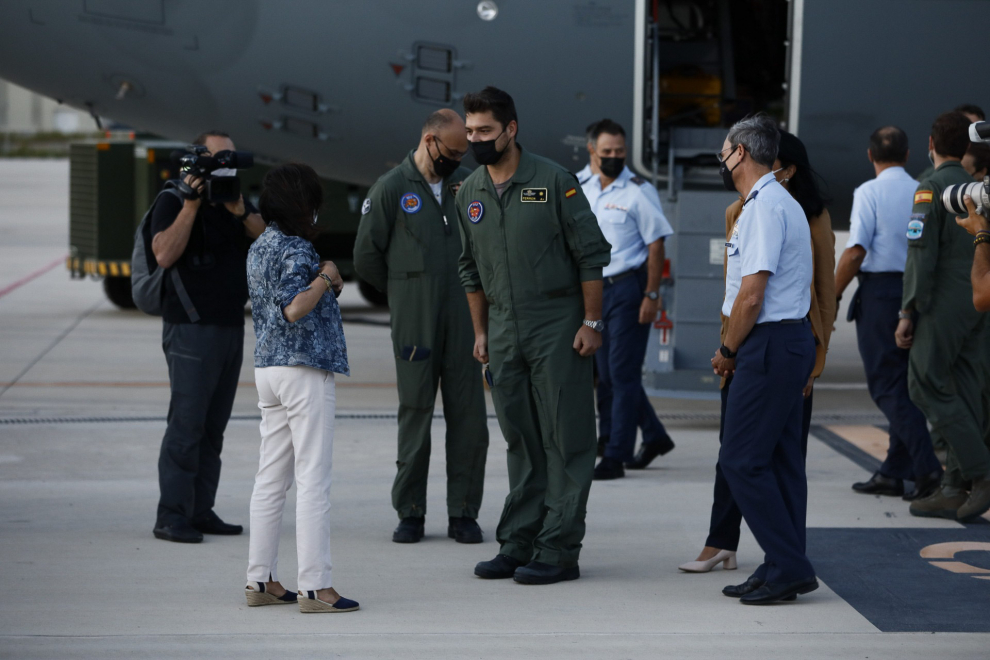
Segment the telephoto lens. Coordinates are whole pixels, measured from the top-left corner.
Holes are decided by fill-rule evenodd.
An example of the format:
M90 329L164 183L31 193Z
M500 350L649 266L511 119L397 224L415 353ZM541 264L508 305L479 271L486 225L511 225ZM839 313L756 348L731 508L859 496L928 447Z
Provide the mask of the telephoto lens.
M990 193L987 189L988 185L985 181L953 185L945 189L942 195L942 203L948 211L957 215L968 215L964 197L970 195L979 212L985 216L990 208Z

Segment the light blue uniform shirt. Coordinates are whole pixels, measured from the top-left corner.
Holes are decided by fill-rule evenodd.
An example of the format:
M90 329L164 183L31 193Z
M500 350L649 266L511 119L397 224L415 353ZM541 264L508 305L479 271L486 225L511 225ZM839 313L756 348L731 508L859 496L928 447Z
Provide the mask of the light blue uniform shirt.
M648 181L639 187L655 206L662 209L659 193L653 184ZM591 178L596 175L591 171L590 163L575 175L582 186ZM624 167L624 173L629 172L632 177L632 173L628 167Z
M875 179L865 182L855 190L851 216L850 237L845 247L862 246L867 253L859 269L864 272L904 272L908 250L907 227L911 217L914 201L914 196L918 183L900 166L884 169Z
M646 181L636 180L629 168L624 168L617 178L602 191L599 175L584 179L579 176L583 190L596 217L600 228L606 239L612 246L610 264L603 269L603 277L609 277L638 268L646 262L649 252L647 245L674 233L658 203L654 203L644 189L653 187Z
M747 200L726 245L727 253L726 291L722 314L729 317L744 277L763 271L770 273L765 291L763 304L756 321L760 323L804 318L810 310L813 268L810 227L801 205L775 180L773 173L768 173L756 183Z

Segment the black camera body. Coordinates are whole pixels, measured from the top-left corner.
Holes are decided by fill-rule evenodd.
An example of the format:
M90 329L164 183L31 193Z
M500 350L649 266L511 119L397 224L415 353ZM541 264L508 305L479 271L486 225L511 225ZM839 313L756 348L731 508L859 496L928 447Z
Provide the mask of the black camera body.
M184 150L177 150L172 153L172 159L177 165L180 172L179 191L188 199L196 199L200 197L199 193L185 182L184 177L189 175L203 179L205 183L205 189L202 196L208 201L217 203L236 202L241 195L240 182L237 176L222 175L218 176L214 173L218 170L234 170L251 168L255 162L252 152L224 150L211 156L205 155L207 147L199 145L193 145Z

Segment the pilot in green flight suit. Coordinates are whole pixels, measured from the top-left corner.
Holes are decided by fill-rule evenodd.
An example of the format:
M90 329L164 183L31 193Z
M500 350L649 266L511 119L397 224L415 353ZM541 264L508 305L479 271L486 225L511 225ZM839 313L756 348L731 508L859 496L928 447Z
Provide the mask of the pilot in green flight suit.
M975 249L971 238L942 204L942 192L950 185L973 182L960 163L968 142L968 120L958 112L942 114L933 125L931 140L936 167L932 176L921 181L915 194L913 211L907 227L909 249L904 276L901 319L897 331L898 346L910 348L908 378L910 396L932 425L932 434L944 438L949 444L947 467L940 489L929 497L913 501L909 511L916 516L949 518L969 521L990 508L990 452L985 444L983 398L985 366L986 315L974 309L970 275ZM972 492L968 495L963 485L972 479ZM913 327L912 315L917 314L917 327Z
M439 382L446 426L446 451L448 535L461 543L480 543L483 535L476 521L481 506L489 438L482 375L471 355L474 339L468 305L458 277L458 262L462 249L454 202L456 190L470 171L458 165L468 148L463 120L454 110L444 109L431 114L424 126L419 147L372 186L365 201L354 250L355 268L359 276L388 295L399 399L397 472L392 491L392 502L401 520L393 535L394 542L415 543L423 537L433 412Z
M468 131L476 161L483 165L464 181L455 201L465 249L460 260L461 281L467 291L476 333L475 358L489 364L490 385L501 430L506 440L510 489L497 530L499 556L476 565L475 574L484 578L509 578L535 585L579 578L578 559L585 530L586 505L596 458L596 440L592 355L600 344L602 268L610 262L610 248L575 177L557 164L521 149L514 141L518 124L511 96L492 87L464 98Z

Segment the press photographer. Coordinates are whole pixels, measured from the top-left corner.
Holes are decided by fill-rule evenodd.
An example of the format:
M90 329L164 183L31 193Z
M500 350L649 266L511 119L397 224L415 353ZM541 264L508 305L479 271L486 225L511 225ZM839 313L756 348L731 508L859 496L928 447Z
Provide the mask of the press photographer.
M942 201L948 212L958 214L969 212L966 217L957 217L956 222L974 236L975 253L971 273L971 282L973 290L973 304L978 311L990 311L990 219L990 175L982 181L952 186L944 191ZM970 127L969 131L971 142L990 144L990 122L975 122Z
M211 130L197 137L189 151L175 155L183 175L172 194L159 195L151 214L151 246L157 266L179 275L162 279L163 348L168 365L171 393L168 420L159 458L160 497L154 534L157 539L189 543L202 542L204 533L238 535L243 527L225 523L212 511L220 473L223 435L231 412L241 368L244 337L245 304L247 300L246 257L249 244L263 232L266 226L255 208L243 201L235 168L251 167L253 159L250 153L237 152L228 134Z

